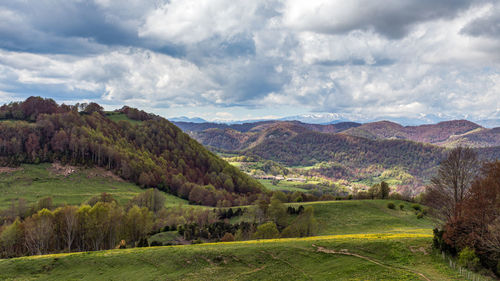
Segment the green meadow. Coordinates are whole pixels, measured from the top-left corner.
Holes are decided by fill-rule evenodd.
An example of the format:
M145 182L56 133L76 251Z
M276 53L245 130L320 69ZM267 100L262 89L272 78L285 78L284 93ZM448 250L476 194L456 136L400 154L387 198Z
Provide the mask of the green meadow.
M0 279L5 280L196 280L463 280L457 273L449 269L439 256L434 254L429 247L430 237L410 237L380 234L376 236L355 237L299 238L221 243L112 250L98 252L65 254L20 258L0 261Z
M138 186L132 183L126 182L109 173L101 169L87 168L76 168L75 172L65 175L54 171L51 164L46 163L37 165L22 165L16 170L12 172L6 172L0 173L0 209L4 209L10 206L13 202L20 198L25 199L28 204L35 203L40 199L46 197L51 197L54 204L59 205L65 204L78 205L86 201L90 198L105 192L111 194L120 204L124 204L134 196L145 191ZM167 206L182 204L187 204L187 201L172 195L165 193Z
M316 237L244 241L176 246L151 247L26 257L0 260L0 280L463 280L462 276L448 267L439 254L431 249L433 221L426 216L419 219L409 202L393 200L341 200L331 201L288 203L297 209L300 205L313 207L318 227ZM138 186L120 180L99 170L81 168L66 176L54 172L51 164L37 165L23 165L17 170L0 174L1 208L7 208L12 200L24 197L30 204L45 196L51 196L56 204L79 204L102 192L109 192L122 204L142 191ZM174 231L157 234L149 239L164 242L176 239L179 235ZM188 202L170 195L165 195L169 206ZM387 207L389 201L396 205L395 210Z

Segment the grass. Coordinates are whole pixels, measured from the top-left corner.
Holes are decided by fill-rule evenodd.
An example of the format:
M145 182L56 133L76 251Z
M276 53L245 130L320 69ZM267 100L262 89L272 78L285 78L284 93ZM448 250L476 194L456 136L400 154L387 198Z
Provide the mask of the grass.
M306 206L311 205L314 209L314 213L319 225L318 235L339 234L364 233L395 233L421 231L430 234L434 225L433 221L426 217L418 219L411 207L412 204L404 201L392 200L343 200L339 201L325 201L296 203L290 204L295 207L302 205ZM397 207L401 204L405 205L404 210L399 210L399 206L395 211L386 207L388 202L393 202Z
M303 188L299 187L306 184L307 183L296 182L280 181L277 185L273 185L271 180L258 179L259 182L263 185L269 190L278 190L294 192L295 191L307 192L309 191Z
M122 113L109 112L106 114L108 118L115 122L122 121L127 121L133 124L141 124L142 122L142 121L130 119L129 117Z
M0 280L205 280L424 280L420 273L430 280L463 280L449 268L441 258L430 249L432 238L432 221L426 218L418 220L410 208L410 203L392 200L396 205L403 204L408 211L387 209L387 200L353 200L298 203L289 204L295 207L310 205L314 207L316 218L320 226L318 236L313 237L242 241L227 243L210 243L195 245L139 248L82 253L59 254L0 260ZM149 239L162 242L170 241L178 237L175 231L157 234ZM320 252L318 247L337 253ZM345 251L351 254L355 254L360 256L345 255Z
M433 222L426 217L418 220L409 203L395 200L343 200L337 201L303 202L287 204L293 206L313 206L319 229L316 237L242 241L227 243L210 243L195 245L139 248L82 253L58 254L0 260L0 280L217 280L424 280L420 273L430 280L461 280L460 276L449 268L440 257L430 250ZM9 173L0 174L0 206L7 207L11 199L24 197L31 203L42 197L51 195L56 203L77 204L105 190L123 203L142 190L138 186L101 175L93 175L96 171L92 169L83 169L66 177L52 173L50 164L36 165L23 165L21 170ZM179 235L174 231L153 235L149 241L169 242ZM185 203L182 199L168 195L167 204ZM404 210L386 208L389 201L397 206L404 204ZM360 256L345 255L346 251ZM321 252L319 246L328 252ZM295 185L287 188L299 188Z
M175 240L180 236L177 231L168 231L166 232L161 232L149 237L148 242L150 244L155 241L158 242L162 243L162 244L174 241Z
M0 173L0 210L10 206L12 201L22 197L29 203L35 203L41 198L50 196L56 205L65 204L78 205L84 202L93 196L98 195L104 192L110 193L120 204L124 204L134 196L144 191L138 186L132 183L119 180L117 178L103 175L105 172L101 169L84 169L78 168L77 172L67 176L54 174L51 170L51 164L44 163L37 165L22 165L20 170L7 173ZM187 201L169 194L165 194L166 200L166 206L182 204L188 204Z
M5 280L187 280L423 280L417 273L421 273L431 280L460 280L458 276L428 249L430 238L424 235L409 236L380 234L367 237L345 236L316 237L275 240L263 240L227 243L217 243L182 246L141 248L84 253L63 254L0 260L0 279ZM345 250L362 256L367 259L347 255L326 253L318 251L318 246L330 250L340 251Z

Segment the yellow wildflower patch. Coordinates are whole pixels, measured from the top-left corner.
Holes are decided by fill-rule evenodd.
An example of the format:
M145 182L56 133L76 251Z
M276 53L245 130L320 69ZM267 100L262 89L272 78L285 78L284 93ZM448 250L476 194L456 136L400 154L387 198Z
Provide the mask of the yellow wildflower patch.
M268 243L285 243L311 241L336 240L356 239L369 240L385 240L394 239L417 238L432 238L432 234L428 233L428 229L415 229L413 233L383 233L361 234L351 234L333 235L317 236L294 238L287 238L267 239L242 241L224 242L216 242L191 245L183 245L163 246L140 248L121 249L90 252L78 252L53 254L34 256L22 257L18 259L22 259L56 258L74 255L90 253L97 255L102 255L104 256L129 253L161 248L170 248L195 247L215 245L261 244Z

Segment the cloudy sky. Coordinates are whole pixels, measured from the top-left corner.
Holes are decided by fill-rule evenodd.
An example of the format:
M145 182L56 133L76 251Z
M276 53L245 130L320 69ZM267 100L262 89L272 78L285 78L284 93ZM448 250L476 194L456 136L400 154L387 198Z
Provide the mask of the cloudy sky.
M450 118L486 119L500 118L500 5L498 1L478 0L307 0L258 0L246 1L224 0L150 0L38 0L34 1L0 1L0 103L38 95L68 103L95 101L112 110L125 104L166 116L197 116L207 119L244 119L278 117L308 113L338 112L354 120L388 117L416 118L425 114L441 114Z

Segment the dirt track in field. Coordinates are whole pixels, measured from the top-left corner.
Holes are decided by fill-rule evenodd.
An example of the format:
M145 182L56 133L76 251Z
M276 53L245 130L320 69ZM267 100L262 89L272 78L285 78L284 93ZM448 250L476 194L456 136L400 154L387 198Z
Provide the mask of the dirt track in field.
M421 273L410 269L396 267L384 264L371 258L357 254L353 253L350 253L347 249L343 249L339 251L334 250L325 248L320 246L317 246L314 244L311 245L316 248L318 252L321 252L331 254L343 255L352 256L363 259L370 262L386 268L394 270L405 270L418 275L425 280L430 281L432 281L431 280Z

